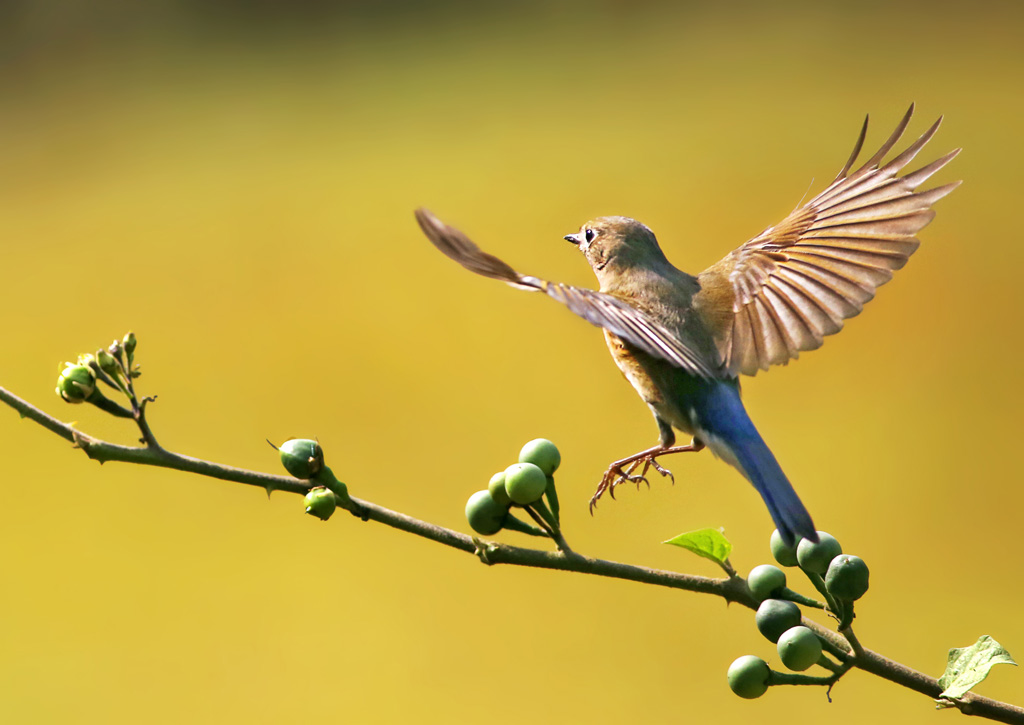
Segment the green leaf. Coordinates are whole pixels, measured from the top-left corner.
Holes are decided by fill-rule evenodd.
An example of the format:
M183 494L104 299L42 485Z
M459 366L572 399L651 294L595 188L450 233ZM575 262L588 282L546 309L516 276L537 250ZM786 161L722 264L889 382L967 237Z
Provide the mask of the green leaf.
M678 546L689 550L701 557L714 561L720 565L724 565L732 549L732 545L720 530L708 528L681 534L662 543Z
M956 699L961 697L977 684L985 679L993 665L1003 663L1016 665L1010 654L988 635L983 635L971 647L949 649L947 669L938 682L944 689L939 698ZM947 704L939 702L940 707Z

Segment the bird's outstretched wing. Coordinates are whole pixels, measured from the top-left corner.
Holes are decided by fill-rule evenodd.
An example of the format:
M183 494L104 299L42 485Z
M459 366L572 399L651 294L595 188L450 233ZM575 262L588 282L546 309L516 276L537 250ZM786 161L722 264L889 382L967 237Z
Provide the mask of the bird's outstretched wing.
M899 175L937 131L942 117L916 141L885 165L881 161L903 134L913 113L912 104L894 132L876 153L856 171L850 171L862 147L867 128L866 120L849 161L826 189L779 224L764 231L699 275L701 290L694 303L704 310L728 372L752 375L774 364L785 364L803 351L821 347L824 337L840 331L844 319L857 315L881 285L903 266L919 244L915 236L935 215L932 205L959 185L960 181L920 192L915 189L959 154L959 148L913 172Z
M703 361L672 334L641 311L613 296L592 290L547 281L518 273L505 262L483 251L461 231L445 224L426 209L418 209L415 213L418 223L430 241L443 253L469 270L481 275L503 281L517 288L545 293L591 323L607 330L646 353L669 362L695 375L708 378L714 377L714 373Z

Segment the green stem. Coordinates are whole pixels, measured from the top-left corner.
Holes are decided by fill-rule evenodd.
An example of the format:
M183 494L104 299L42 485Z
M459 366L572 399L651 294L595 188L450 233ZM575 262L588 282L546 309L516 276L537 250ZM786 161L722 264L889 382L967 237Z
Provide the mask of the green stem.
M835 680L835 676L814 676L779 672L772 669L769 681L770 686L785 685L804 685L829 686L833 684Z
M810 581L826 601L826 609L838 619L841 620L843 616L843 609L840 604L828 591L824 581L821 575L801 568Z
M774 598L788 600L807 607L819 609L825 609L826 604L805 596L787 587L784 587L773 593Z
M540 499L525 507L534 510L545 522L552 532L557 532L559 528L557 521L542 499Z
M548 500L548 504L556 522L556 526L560 526L560 506L553 476L547 476L547 484L544 495Z
M851 653L836 644L832 639L825 638L818 636L822 644L823 650L827 652L842 662L846 662L851 658ZM806 625L808 620L804 620L804 624Z
M519 519L510 512L508 512L503 522L503 529L514 531L528 535L549 538L550 534L545 530L530 525Z
M855 617L854 610L854 601L850 600L846 600L840 602L843 607L843 613L838 625L837 629L841 632L850 628Z
M830 671L834 674L839 674L842 670L842 666L834 662L823 653L819 659L818 665Z
M135 416L133 412L121 406L115 402L105 397L97 386L93 392L85 401L108 413L116 417L129 418L134 418Z

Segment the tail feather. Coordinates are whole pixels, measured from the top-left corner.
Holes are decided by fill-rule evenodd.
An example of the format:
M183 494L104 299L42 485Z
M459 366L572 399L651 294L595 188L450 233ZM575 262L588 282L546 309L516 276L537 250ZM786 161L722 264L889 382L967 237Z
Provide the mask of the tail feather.
M787 544L792 544L800 537L818 541L813 521L776 459L752 423L740 400L738 390L724 382L709 386L709 398L701 408L698 420L698 435L716 455L737 468L752 484L762 497L777 528Z

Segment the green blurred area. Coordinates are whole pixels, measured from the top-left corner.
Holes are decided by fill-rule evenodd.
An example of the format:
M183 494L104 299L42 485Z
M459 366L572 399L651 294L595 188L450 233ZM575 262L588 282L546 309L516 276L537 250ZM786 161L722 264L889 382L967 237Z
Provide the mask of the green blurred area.
M869 147L879 145L912 100L919 104L911 136L947 114L923 161L962 145L966 151L934 182L966 181L943 202L913 261L843 333L797 363L744 382L747 407L818 522L872 567L872 589L857 610L863 644L937 677L950 649L989 633L1020 659L1024 644L1016 572L1024 563L1018 442L1022 428L1019 196L1024 106L1020 3L699 4L641 3L162 3L6 2L0 10L0 321L0 384L88 432L129 444L136 432L88 407L68 407L52 394L59 363L135 329L155 434L172 450L274 472L278 462L263 440L317 435L352 494L464 531L463 503L533 437L551 437L562 449L559 489L568 541L585 554L717 576L713 565L657 543L687 529L725 526L739 571L767 561L770 521L757 496L732 469L706 455L671 460L678 484L622 493L590 518L585 505L609 459L655 443L654 421L609 360L599 333L554 304L466 273L432 249L415 226L411 210L425 205L528 274L595 287L588 266L560 237L598 214L629 214L649 224L676 265L695 273L785 214L836 174L870 111ZM163 471L91 463L67 444L10 412L0 414L0 569L0 720L7 722L519 722L738 720L922 721L933 716L929 700L862 674L849 675L831 694L794 687L748 703L729 694L724 672L741 653L778 659L753 626L753 614L710 598L573 575L488 567L427 542L339 515L324 525L303 514L300 498ZM1021 704L1020 672L998 667L978 691Z

